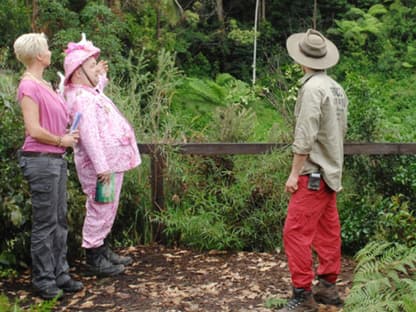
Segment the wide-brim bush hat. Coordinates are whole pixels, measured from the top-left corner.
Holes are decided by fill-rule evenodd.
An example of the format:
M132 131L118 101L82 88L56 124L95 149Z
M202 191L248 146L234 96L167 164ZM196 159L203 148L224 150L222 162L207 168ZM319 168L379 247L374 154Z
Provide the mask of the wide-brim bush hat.
M286 46L290 57L297 63L312 69L324 70L336 65L339 59L339 52L334 43L322 35L318 30L308 29L306 33L296 33L291 35L286 42Z
M68 84L70 78L74 71L80 66L88 59L91 57L99 58L98 57L100 53L100 49L94 46L92 42L87 40L85 35L86 34L82 33L82 39L79 43L72 42L68 43L67 49L65 50L64 69L65 73L64 78L64 85Z

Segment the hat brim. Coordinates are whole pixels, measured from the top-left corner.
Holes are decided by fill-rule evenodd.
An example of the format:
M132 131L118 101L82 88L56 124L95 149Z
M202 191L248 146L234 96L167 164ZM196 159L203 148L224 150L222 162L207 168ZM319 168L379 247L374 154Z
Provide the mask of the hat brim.
M333 42L325 38L327 47L327 52L325 56L320 58L309 57L303 53L300 49L299 44L305 37L306 33L297 33L292 35L286 40L286 45L289 56L296 62L309 68L313 69L317 69L321 70L330 68L337 64L339 60L339 53L337 48Z

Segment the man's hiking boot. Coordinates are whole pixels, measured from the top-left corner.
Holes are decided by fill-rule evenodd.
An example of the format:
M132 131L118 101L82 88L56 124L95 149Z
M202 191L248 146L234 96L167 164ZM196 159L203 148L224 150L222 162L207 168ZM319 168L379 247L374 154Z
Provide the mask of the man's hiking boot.
M339 296L338 290L335 284L333 284L321 278L319 278L319 283L315 286L313 288L313 295L316 302L329 305L334 305L339 306L343 304L343 301Z
M293 288L293 295L284 308L278 310L278 312L318 312L318 305L315 301L311 291L307 291L301 288Z
M124 265L120 264L114 264L108 260L105 255L106 249L104 245L97 248L86 249L86 262L88 271L87 274L95 275L101 277L109 276L113 276L121 273L125 270Z
M105 256L111 263L116 265L119 264L126 265L124 266L131 264L133 261L132 257L119 255L112 251L108 245L106 243L105 248Z

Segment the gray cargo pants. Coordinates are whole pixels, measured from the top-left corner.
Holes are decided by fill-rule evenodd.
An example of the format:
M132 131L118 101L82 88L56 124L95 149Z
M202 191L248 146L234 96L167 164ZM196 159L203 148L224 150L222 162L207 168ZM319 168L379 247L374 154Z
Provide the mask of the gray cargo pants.
M69 269L66 257L67 253L67 233L68 233L66 216L67 212L67 196L66 192L67 180L67 164L65 158L52 158L47 156L33 157L22 156L18 159L25 178L29 182L32 204L32 221L31 244L32 272L32 282L34 287L40 290L44 289L56 284L61 285L71 278L68 273Z

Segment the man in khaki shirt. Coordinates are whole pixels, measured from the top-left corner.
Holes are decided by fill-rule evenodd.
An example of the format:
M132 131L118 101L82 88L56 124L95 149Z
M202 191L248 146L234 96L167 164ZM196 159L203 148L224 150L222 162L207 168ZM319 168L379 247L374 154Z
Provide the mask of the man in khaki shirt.
M342 301L339 297L335 283L341 267L341 250L340 225L336 202L336 193L342 189L341 183L343 160L343 143L347 125L347 112L348 100L342 87L327 75L325 70L335 65L339 59L339 54L335 45L316 30L309 30L305 33L292 34L287 41L288 54L302 67L305 74L301 81L302 85L295 108L296 124L293 146L293 158L292 169L284 189L291 194L284 230L284 244L293 286L293 297L281 311L318 311L318 302L326 304L341 305ZM318 282L312 293L312 282L315 276L313 269L312 246L318 255L319 265L317 269Z

